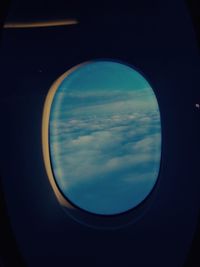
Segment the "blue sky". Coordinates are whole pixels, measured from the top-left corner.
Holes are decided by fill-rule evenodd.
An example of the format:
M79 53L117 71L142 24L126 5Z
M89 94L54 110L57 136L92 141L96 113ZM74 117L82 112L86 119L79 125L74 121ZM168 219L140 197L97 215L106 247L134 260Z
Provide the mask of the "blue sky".
M97 61L83 65L67 77L60 85L55 95L52 105L50 116L50 150L55 178L63 193L75 204L88 211L100 214L114 214L122 212L137 206L150 192L156 181L159 169L161 151L160 116L156 98L148 82L137 72L128 66L115 62Z

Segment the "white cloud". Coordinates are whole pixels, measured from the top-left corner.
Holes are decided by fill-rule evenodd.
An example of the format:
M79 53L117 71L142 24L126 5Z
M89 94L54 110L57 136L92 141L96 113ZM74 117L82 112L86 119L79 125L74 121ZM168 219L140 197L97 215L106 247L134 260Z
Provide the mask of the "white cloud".
M87 145L94 141L94 137L91 135L86 135L84 136L80 136L76 139L72 140L72 144L75 145L79 145L77 146L83 145Z
M65 192L70 188L78 186L80 182L101 181L102 177L115 177L115 181L121 183L133 183L133 181L140 181L154 179L158 170L158 164L160 153L160 133L159 116L157 104L155 98L152 98L152 94L150 90L145 89L137 92L110 91L78 92L61 93L58 97L60 102L54 106L54 111L50 123L50 144L55 176ZM61 101L63 106L60 108Z
M62 121L54 128L51 147L55 166L60 165L55 170L56 177L65 189L75 186L81 181L89 181L93 179L101 179L102 176L110 174L111 176L117 172L124 172L123 180L132 182L134 174L127 173L127 170L134 167L141 168L140 175L137 174L138 179L142 176L149 179L149 172L143 173L144 166L153 160L158 162L159 158L160 137L158 133L149 135L149 129L151 125L151 118L142 123L140 122L138 114L118 114L107 118L88 118L72 120L64 122ZM155 150L157 144L157 154L152 154ZM140 119L147 116L141 113ZM155 168L151 172L156 172ZM158 167L155 163L154 168ZM55 137L54 130L57 134ZM136 123L138 124L136 128Z

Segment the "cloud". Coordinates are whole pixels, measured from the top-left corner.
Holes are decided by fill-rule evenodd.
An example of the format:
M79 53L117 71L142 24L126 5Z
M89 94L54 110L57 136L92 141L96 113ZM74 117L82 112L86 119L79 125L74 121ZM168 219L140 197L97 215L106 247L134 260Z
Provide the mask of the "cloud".
M106 173L110 173L135 166L141 166L141 170L145 164L154 160L159 160L160 137L159 133L149 134L150 125L147 122L136 126L132 117L127 117L125 121L124 115L120 118L118 114L118 120L103 120L91 122L91 120L82 122L78 119L74 124L69 127L67 132L61 128L59 134L57 129L53 129L58 133L55 139L51 137L51 151L55 160L53 165L60 165L60 168L67 170L65 175L58 179L70 180L71 181L66 183L67 185L72 184L76 185L80 180L84 179L87 181ZM69 125L66 121L66 126L64 129ZM154 154L156 147L156 155ZM81 130L83 133L81 136Z
M103 114L112 114L116 113L120 110L121 113L136 112L146 111L151 109L155 109L156 104L156 100L151 89L147 88L142 89L144 90L135 90L130 91L116 90L108 90L110 89L99 91L86 91L82 91L77 89L73 92L74 91L59 92L55 95L53 105L53 112L55 117L72 118L76 118L83 115L91 115L95 111L96 115Z
M80 147L82 145L87 145L94 141L94 137L91 135L83 135L85 136L80 136L77 138L73 140L72 139L72 144L74 145L78 145Z
M155 99L148 102L140 97L139 93L125 95L123 102L117 97L105 99L105 102L99 101L94 102L87 101L88 97L96 98L96 94L80 95L73 94L73 98L85 97L85 106L75 102L68 108L67 103L58 113L57 106L52 112L52 116L50 122L50 147L52 163L55 177L62 190L74 200L86 202L92 199L96 199L105 194L105 201L113 196L113 199L118 196L122 197L122 191L129 200L135 193L135 201L143 197L151 188L157 177L159 167L161 138L160 137L160 121L158 109ZM102 97L103 93L99 93L98 97Z

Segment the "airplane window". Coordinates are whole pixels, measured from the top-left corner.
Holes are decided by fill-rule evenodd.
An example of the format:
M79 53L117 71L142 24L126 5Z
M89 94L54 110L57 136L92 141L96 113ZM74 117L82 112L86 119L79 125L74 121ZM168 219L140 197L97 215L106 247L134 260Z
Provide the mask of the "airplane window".
M123 213L137 206L149 195L156 183L160 166L161 150L161 128L159 107L152 88L145 78L135 68L120 62L109 60L95 60L78 65L66 72L52 85L47 96L44 108L43 123L43 145L44 159L47 171L51 184L58 199L62 205L100 215L111 215Z

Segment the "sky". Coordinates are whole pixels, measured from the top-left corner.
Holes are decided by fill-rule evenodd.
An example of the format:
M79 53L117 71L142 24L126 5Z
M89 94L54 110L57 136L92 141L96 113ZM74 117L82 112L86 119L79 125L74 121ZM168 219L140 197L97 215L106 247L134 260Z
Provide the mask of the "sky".
M54 177L62 193L75 205L83 209L96 214L110 215L124 212L135 207L145 199L155 185L158 175L160 165L161 145L161 135L160 116L158 104L151 86L141 74L130 66L118 62L106 61L93 61L82 65L64 79L58 87L51 106L49 127L50 139L50 150Z

